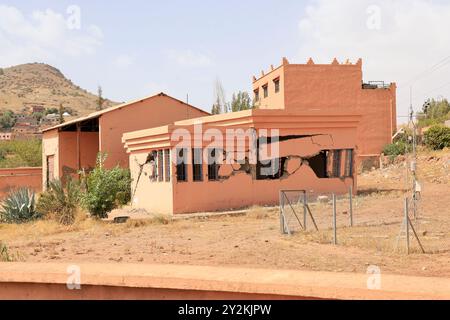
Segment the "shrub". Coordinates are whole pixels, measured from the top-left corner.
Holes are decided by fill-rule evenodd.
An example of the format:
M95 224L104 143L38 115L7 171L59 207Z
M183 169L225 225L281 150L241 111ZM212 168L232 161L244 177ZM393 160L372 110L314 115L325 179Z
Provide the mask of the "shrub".
M118 205L128 203L131 195L131 180L129 170L118 167L109 170L104 168L105 155L99 154L96 167L92 171L85 179L86 191L82 198L82 203L92 216L99 218L107 218L109 212L118 207Z
M16 191L11 192L4 201L0 213L0 221L7 223L24 223L39 218L39 215L36 210L35 201L35 193L27 189L23 188Z
M404 155L405 154L411 150L411 146L408 144L402 141L397 141L397 142L390 144L386 145L383 150L383 152L386 156L390 156L391 158L396 157L400 155Z
M38 167L42 165L42 144L41 140L35 139L29 139L31 140L26 140L4 141L0 142L0 155L3 155L0 158L0 167L3 168L30 167Z
M441 125L437 125L432 127L425 133L424 138L424 142L426 146L434 150L441 150L447 147L450 147L450 128Z
M40 195L37 205L37 211L43 216L49 216L64 225L69 225L74 223L80 199L80 191L79 184L72 180L68 180L65 189L60 181L55 181L50 183L48 189Z

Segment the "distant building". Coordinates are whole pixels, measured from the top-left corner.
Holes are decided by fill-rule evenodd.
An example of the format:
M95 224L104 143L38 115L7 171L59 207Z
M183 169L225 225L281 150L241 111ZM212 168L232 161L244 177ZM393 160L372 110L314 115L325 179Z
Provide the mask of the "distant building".
M44 113L46 108L45 109L45 104L37 103L24 103L24 110L27 114L31 115L37 113Z
M12 134L11 132L0 132L0 141L9 141L11 140Z
M14 140L18 140L34 138L38 138L38 139L42 138L42 133L40 128L38 125L34 125L27 123L16 123L16 124L12 129L11 138L9 139Z

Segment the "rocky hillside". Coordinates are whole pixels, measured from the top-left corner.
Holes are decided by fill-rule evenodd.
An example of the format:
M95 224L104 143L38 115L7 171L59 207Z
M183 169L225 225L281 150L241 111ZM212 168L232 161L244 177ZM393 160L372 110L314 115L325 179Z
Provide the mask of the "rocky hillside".
M0 69L0 111L9 109L18 112L23 108L24 104L32 103L43 104L48 108L59 107L60 103L69 108L76 111L79 116L95 111L97 103L97 98L95 94L90 93L74 84L61 73L58 69L46 64L36 63L26 64ZM114 102L106 100L104 107L114 106Z

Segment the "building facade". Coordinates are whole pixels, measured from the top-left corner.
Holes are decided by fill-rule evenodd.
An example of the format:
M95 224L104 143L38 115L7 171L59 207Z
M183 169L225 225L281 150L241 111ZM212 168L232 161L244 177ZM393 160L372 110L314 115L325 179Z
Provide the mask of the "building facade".
M95 167L98 152L107 153L105 167L110 168L117 166L128 167L129 161L121 140L124 133L136 130L163 125L175 121L209 115L204 111L164 94L164 93L109 108L44 130L43 137L43 186L47 186L49 181L57 179L64 180L67 176L76 177L82 169L88 171Z
M191 120L176 122L167 126L128 133L122 137L129 157L132 180L132 207L145 209L149 212L170 215L175 214L229 210L258 205L272 205L279 202L279 190L303 190L315 194L326 192L347 193L350 186L356 187L356 175L354 168L357 126L360 119L359 115L303 113L289 112L283 110L249 110L239 112L199 118Z
M293 112L328 114L338 112L350 114L360 114L362 117L357 130L357 137L358 163L368 162L370 167L372 162L378 160L385 145L391 143L397 127L396 102L396 83L386 84L382 82L363 83L362 62L361 58L354 65L348 61L342 64L335 59L331 64L317 64L311 59L305 64L290 64L287 59L283 58L281 66L276 68L272 66L268 72L262 71L260 77L253 77L253 84L254 98L256 105L259 109L282 110Z

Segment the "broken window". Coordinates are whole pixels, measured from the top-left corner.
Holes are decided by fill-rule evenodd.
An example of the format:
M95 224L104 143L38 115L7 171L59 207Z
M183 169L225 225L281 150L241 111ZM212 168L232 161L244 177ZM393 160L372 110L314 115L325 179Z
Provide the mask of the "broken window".
M273 159L265 161L259 161L258 159L257 166L257 180L273 180L282 178L284 165L286 161L286 158L276 158L278 159Z
M327 169L327 158L328 152L326 151L321 151L317 156L311 157L308 161L310 167L314 172L317 177L321 179L326 178L328 178Z
M187 177L187 156L188 150L185 148L180 148L182 149L177 149L177 164L176 166L177 170L176 175L177 173L177 181L181 182L185 182L188 180Z
M353 151L352 149L349 149L345 150L345 177L353 177Z
M170 176L171 174L171 170L170 153L170 149L166 149L165 151L164 149L164 158L165 176L165 180L166 182L170 182L171 178Z
M211 181L215 181L219 180L219 169L220 165L219 165L217 157L218 157L220 153L218 149L209 149L208 152L208 180Z
M193 171L193 180L197 182L202 181L203 181L203 171L202 164L203 166L202 155L202 149L198 148L194 148L196 149L192 149L192 163L193 163L192 167Z
M159 182L163 182L164 180L164 159L163 150L159 150L158 153L157 163L158 179Z
M353 176L353 155L354 149L346 149L344 150L332 150L328 151L327 164L327 174L328 178L344 178Z

